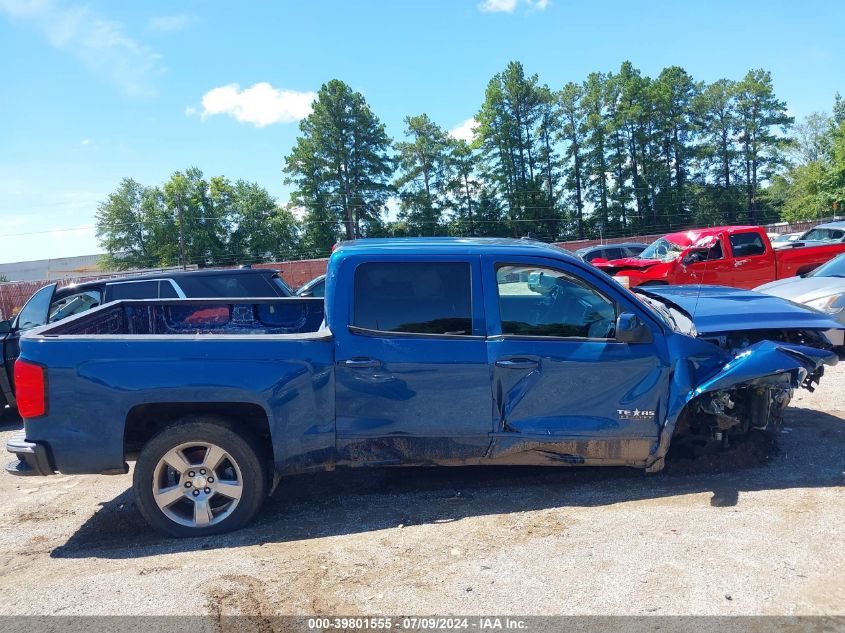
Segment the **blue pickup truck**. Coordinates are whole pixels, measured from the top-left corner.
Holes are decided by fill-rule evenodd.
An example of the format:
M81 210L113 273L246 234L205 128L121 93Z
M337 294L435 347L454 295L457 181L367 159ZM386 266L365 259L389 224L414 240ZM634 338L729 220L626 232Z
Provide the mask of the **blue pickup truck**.
M772 297L738 289L713 287L648 287L633 293L588 264L556 248L527 240L428 239L348 241L333 254L328 267L325 301L313 298L129 300L108 304L24 335L15 375L25 432L10 439L6 448L17 457L6 469L17 475L125 474L134 459L133 484L138 506L152 527L177 537L218 533L244 526L286 474L350 466L505 464L622 465L660 471L672 439L720 442L757 430L776 429L794 388L813 385L836 359L823 332L842 327L821 313Z

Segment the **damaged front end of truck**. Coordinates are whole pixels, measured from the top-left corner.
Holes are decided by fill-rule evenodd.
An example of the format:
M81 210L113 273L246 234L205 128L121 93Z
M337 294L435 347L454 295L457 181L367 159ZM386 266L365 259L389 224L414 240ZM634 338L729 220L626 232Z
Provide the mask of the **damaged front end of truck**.
M756 293L729 288L703 287L675 287L637 290L641 298L664 314L675 330L688 336L675 338L673 356L677 358L670 409L658 443L647 464L649 471L661 470L670 443L690 443L701 446L717 443L725 447L734 439L754 431L778 432L782 426L783 414L796 389L803 388L813 391L824 373L824 365L835 365L838 359L825 334L834 324L823 315L785 301L771 302Z

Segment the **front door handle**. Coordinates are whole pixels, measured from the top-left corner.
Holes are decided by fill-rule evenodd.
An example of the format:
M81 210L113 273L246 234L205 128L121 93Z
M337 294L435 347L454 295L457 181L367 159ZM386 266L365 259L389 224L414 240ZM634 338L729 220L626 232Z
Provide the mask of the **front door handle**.
M343 361L343 365L348 368L375 368L382 364L378 360L370 358L355 358Z
M511 359L507 360L499 360L495 363L497 367L512 369L530 369L537 368L539 365L538 361L527 359Z
M735 267L739 267L749 262L749 260L748 259L745 259L741 260L736 260L734 264Z

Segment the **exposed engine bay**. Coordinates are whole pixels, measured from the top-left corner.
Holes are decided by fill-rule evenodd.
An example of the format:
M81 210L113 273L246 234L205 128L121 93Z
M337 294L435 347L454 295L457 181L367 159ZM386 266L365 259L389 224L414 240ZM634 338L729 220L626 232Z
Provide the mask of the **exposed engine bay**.
M750 348L758 349L763 346L776 349L778 353L801 362L804 367L782 368L773 373L722 389L705 392L691 399L679 418L673 433L673 441L693 440L698 443L717 442L726 448L733 438L746 435L753 431L779 432L782 427L783 413L790 402L796 388L805 388L812 392L824 373L824 365L810 369L810 358L793 348L777 347L777 342L826 349L831 347L824 336L812 331L791 331L769 332L762 331L703 338L728 350L738 362L753 353Z

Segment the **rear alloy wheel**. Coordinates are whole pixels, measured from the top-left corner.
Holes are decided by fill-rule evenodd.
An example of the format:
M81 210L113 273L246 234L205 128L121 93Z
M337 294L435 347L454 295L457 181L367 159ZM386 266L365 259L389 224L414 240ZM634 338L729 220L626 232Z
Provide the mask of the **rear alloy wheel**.
M266 478L257 453L250 441L225 426L213 423L193 421L165 428L143 448L136 465L133 485L141 512L152 526L173 536L189 536L221 533L241 527L256 513L266 494Z
M211 526L224 521L236 508L243 492L243 484L241 472L236 460L217 445L205 442L183 444L168 451L159 461L154 472L152 486L153 496L161 512L174 522L192 528Z

